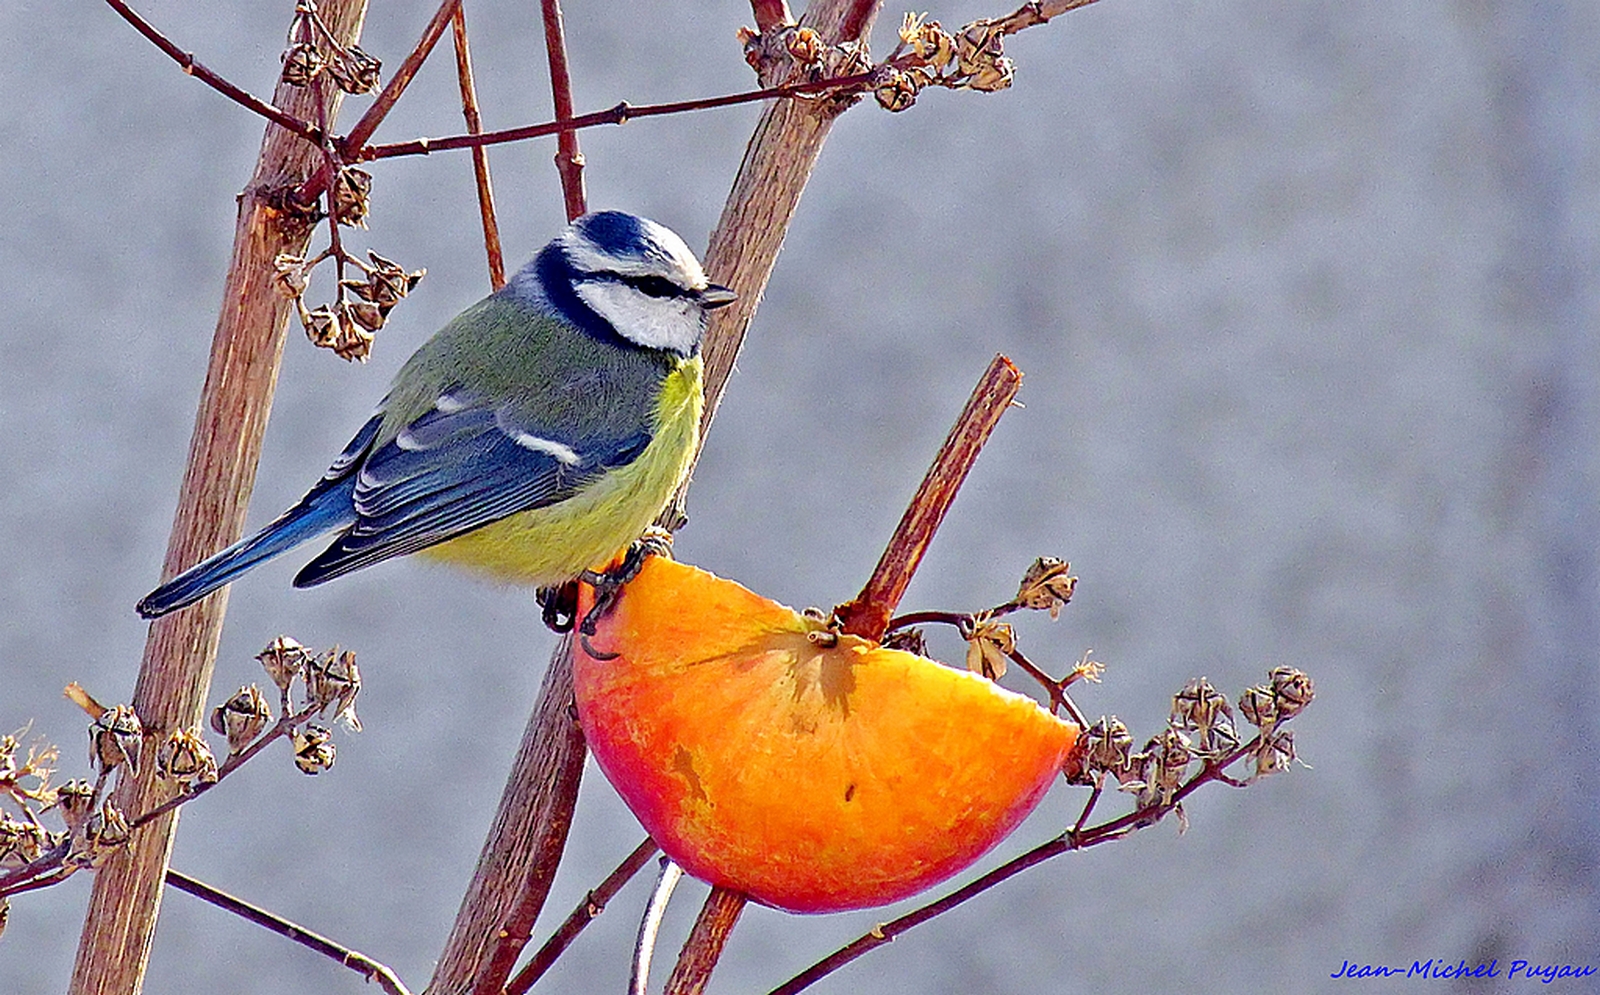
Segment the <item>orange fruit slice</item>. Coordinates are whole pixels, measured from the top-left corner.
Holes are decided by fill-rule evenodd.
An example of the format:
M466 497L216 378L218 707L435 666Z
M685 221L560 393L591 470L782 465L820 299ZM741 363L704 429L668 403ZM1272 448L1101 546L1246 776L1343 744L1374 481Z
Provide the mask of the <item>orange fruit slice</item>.
M1032 811L1071 756L1079 730L1022 696L974 674L856 637L828 632L821 622L692 566L652 556L574 656L577 707L589 745L609 780L661 849L689 873L776 907L798 912L823 912L883 904L914 894L965 868L997 844ZM594 591L585 585L580 592L579 619L592 605Z

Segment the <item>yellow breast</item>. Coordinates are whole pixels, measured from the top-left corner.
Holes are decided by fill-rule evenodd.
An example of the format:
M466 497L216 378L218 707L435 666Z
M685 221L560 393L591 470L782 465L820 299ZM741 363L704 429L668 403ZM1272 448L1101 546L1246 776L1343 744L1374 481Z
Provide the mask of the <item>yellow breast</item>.
M422 551L421 555L473 569L503 581L534 586L550 586L571 579L584 570L605 564L641 535L663 509L689 471L695 450L703 404L701 357L697 355L681 362L665 379L651 442L635 461L613 471L565 501L512 515Z

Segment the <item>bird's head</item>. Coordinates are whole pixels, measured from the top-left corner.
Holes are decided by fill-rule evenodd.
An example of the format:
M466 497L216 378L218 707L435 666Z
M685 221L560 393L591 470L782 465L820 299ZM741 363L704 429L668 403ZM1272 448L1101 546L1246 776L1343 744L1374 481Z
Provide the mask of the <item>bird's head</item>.
M583 215L551 242L512 283L512 292L532 278L540 295L564 317L591 331L614 334L635 346L689 356L697 352L705 327L705 311L733 302L734 292L708 281L699 261L676 233L654 221L617 211L602 211Z

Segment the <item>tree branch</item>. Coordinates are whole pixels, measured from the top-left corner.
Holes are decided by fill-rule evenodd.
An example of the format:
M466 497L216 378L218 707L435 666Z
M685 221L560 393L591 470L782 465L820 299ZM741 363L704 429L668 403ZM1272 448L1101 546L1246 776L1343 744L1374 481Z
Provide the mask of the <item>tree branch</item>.
M234 248L162 576L166 578L238 538L242 529L276 379L291 303L273 289L272 261L280 252L303 254L311 232L279 211L276 197L316 169L321 153L300 134L269 124L255 175L241 199ZM71 991L77 995L132 995L139 989L159 908L163 875L178 817L172 812L155 821L98 869L80 942ZM195 606L152 622L132 702L154 744L176 729L197 726L202 718L227 599L226 590ZM139 776L121 779L114 801L123 812L147 812L170 796L171 788L157 780L153 764ZM323 15L340 38L355 39L365 12L366 0L324 0ZM280 84L275 100L300 120L322 113L314 93ZM329 120L339 97L325 97Z
M320 145L323 133L304 119L265 102L232 83L200 63L192 53L185 52L140 16L123 0L107 0L108 5L125 20L161 50L178 63L185 73L194 77L240 105L304 139L314 145Z
M880 640L919 563L979 452L1020 388L1022 374L1005 356L995 356L951 430L866 585L854 600L834 609L844 631L875 641Z
M391 969L359 952L345 947L315 932L170 868L166 871L166 883L171 886L330 958L362 975L369 981L375 981L388 995L410 995L409 991Z
M665 988L665 995L701 995L736 923L747 902L746 896L716 885L711 891L694 925Z
M562 15L559 0L541 0L541 5L556 124L561 125L573 118L573 108L570 77L565 45ZM577 131L564 127L558 134L558 149L555 159L561 183L566 214L569 222L587 212L583 178L584 160L578 146Z
M504 258L496 217L486 147L475 147L471 151L491 285L494 290L500 289L506 282ZM452 19L453 34L459 86L467 129L470 134L482 133L482 125L477 102L463 8L458 4Z

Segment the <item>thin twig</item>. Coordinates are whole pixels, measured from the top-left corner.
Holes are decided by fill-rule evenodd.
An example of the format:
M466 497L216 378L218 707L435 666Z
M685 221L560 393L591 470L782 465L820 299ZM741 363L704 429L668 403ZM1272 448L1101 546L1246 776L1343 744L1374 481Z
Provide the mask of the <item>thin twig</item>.
M379 94L346 136L336 143L342 156L348 161L350 150L363 146L390 112L434 48L454 15L460 8L461 0L443 0L424 30L417 44L406 57Z
M879 640L934 535L979 452L1020 388L1022 374L1005 356L995 356L948 435L867 584L854 600L834 609L845 631L874 641Z
M109 6L162 51L179 64L185 73L194 77L245 108L275 123L315 145L322 141L322 131L313 125L266 102L242 89L200 63L193 54L182 50L138 14L123 0L106 0Z
M728 938L747 902L746 896L716 885L711 891L694 925L665 988L665 995L701 995L722 952Z
M889 943L911 929L949 911L1043 861L1119 838L1134 830L1153 824L1175 809L1184 798L1205 783L1224 778L1223 770L1256 748L1261 741L1259 736L1220 759L1206 763L1199 773L1175 792L1165 804L1159 803L1137 809L1109 822L1081 831L1075 827L1027 851L941 898L875 928L827 956L772 990L768 995L794 995L867 953ZM1085 810L1085 816L1100 792L1098 787Z
M555 119L558 125L574 118L570 76L565 45L563 21L559 0L540 0L552 88ZM583 179L584 160L578 145L577 131L563 128L558 134L558 149L555 161L559 173L567 219L571 221L587 212Z
M611 900L648 862L659 851L654 841L647 837L597 886L588 893L551 937L539 949L524 968L506 986L504 995L523 995L543 976L590 922L597 918Z
M315 932L173 869L168 867L165 881L173 887L332 959L362 975L369 981L375 981L388 995L412 995L391 969L359 952L343 946Z
M777 98L819 93L862 86L871 82L878 75L875 71L741 92L708 98L649 105L633 105L623 102L605 110L576 116L565 122L554 121L473 135L457 135L438 138L423 138L405 142L366 146L354 151L353 161L364 161L507 143L555 134L567 130L575 131L598 126L622 124L632 120L728 106Z
M681 867L667 857L662 857L657 880L646 906L636 938L628 995L647 995L650 970L658 935L671 897L683 875Z
M504 258L495 212L487 148L475 147L471 151L490 279L492 289L499 290L506 282ZM463 7L458 3L451 21L458 78L463 114L469 134L482 133L482 123L476 95Z

